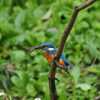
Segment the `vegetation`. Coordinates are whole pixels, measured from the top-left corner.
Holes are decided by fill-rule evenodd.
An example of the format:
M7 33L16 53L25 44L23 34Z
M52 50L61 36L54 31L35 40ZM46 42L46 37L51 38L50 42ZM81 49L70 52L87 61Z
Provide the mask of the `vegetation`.
M43 42L49 42L53 43L57 47L59 46L60 40L66 24L68 22L73 10L73 6L80 4L83 0L27 0L0 0L0 99L1 100L5 97L10 99L7 100L14 100L15 98L19 100L34 100L35 97L39 97L43 100L48 100L50 99L49 95L48 80L49 65L42 55L42 51L36 51L29 53L21 48L37 45ZM67 59L75 66L70 73L64 72L58 69L57 72L57 77L59 81L56 81L57 88L59 96L59 100L93 100L100 95L100 38L100 1L97 1L92 7L87 10L80 13L73 29L66 44L64 51ZM7 96L1 96L2 91Z

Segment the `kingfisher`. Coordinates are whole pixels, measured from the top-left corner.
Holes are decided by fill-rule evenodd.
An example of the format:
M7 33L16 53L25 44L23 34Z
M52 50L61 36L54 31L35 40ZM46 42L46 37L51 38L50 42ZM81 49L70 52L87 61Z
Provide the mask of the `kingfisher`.
M37 46L34 46L28 49L31 51L38 49L41 49L43 51L44 55L44 56L47 60L50 65L53 63L54 63L54 59L56 55L57 51L57 47L56 49L51 43L43 43ZM62 54L59 59L56 63L57 67L61 68L62 69L67 70L71 68L72 66L65 58L64 54Z

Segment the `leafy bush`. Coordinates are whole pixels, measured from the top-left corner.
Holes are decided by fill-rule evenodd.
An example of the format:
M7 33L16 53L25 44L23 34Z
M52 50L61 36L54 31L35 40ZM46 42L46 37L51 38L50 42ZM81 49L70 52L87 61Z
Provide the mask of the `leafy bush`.
M23 98L26 100L33 100L33 98L38 97L42 98L44 100L49 100L48 79L49 66L47 62L41 55L41 52L37 52L29 53L25 52L22 48L24 47L28 47L39 44L43 42L49 42L53 43L57 48L59 45L60 39L66 25L69 20L72 13L72 9L74 5L79 4L83 1L81 0L43 0L0 0L0 91L4 91L8 97L12 99L16 97L17 98ZM70 74L66 73L62 76L62 72L58 70L57 76L60 81L56 83L60 100L93 100L96 96L100 95L100 83L99 79L100 75L100 33L99 35L100 29L100 10L99 1L92 6L92 7L87 10L81 12L79 15L75 25L67 42L64 51L66 56L75 66Z

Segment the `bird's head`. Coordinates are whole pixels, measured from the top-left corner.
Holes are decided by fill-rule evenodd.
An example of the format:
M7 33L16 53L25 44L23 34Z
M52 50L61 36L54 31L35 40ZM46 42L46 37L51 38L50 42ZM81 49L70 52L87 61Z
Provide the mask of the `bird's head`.
M28 49L31 51L39 49L43 50L45 52L50 52L48 53L52 52L50 53L56 52L56 48L50 43L43 43L37 46L34 46Z

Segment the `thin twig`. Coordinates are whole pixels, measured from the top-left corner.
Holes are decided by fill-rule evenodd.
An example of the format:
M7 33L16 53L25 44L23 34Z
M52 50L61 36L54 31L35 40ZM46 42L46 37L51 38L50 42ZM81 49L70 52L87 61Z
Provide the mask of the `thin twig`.
M65 29L65 30L61 39L60 45L58 49L57 54L55 59L58 60L60 57L63 51L65 43L72 29L78 15L79 11L80 11L88 7L96 1L97 0L88 0L82 4L78 6L74 7L73 13L69 22L66 28Z

